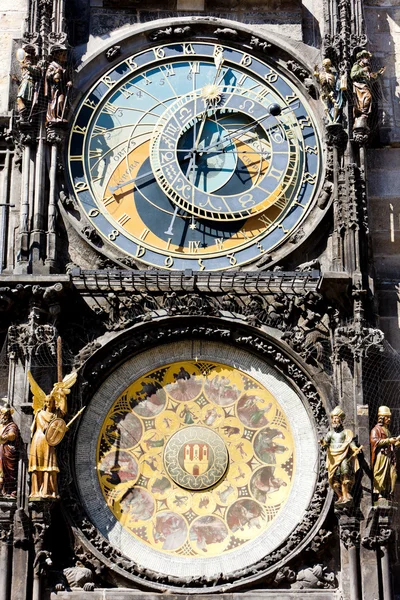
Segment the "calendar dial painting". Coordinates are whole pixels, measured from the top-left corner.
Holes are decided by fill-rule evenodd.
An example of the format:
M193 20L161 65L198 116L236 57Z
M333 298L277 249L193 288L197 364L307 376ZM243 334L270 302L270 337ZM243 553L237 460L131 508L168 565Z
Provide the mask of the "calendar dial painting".
M191 360L171 363L149 372L132 383L114 402L105 419L98 440L97 454L99 483L107 507L126 531L142 543L167 554L189 559L227 554L247 544L265 532L278 517L291 491L296 459L293 436L287 417L271 392L250 376L226 364Z

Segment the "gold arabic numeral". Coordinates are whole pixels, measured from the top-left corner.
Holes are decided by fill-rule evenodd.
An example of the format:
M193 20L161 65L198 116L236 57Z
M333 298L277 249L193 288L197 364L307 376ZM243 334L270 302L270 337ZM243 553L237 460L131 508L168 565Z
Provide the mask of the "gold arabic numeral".
M97 217L100 213L101 212L97 209L93 208L88 212L88 216L92 218L93 218Z
M171 268L173 266L174 262L174 261L173 257L169 255L165 259L164 264L167 268Z
M219 251L223 250L224 239L222 238L216 238L215 241L216 247L217 245L217 250Z
M72 130L73 133L77 133L80 134L85 135L86 131L87 131L87 127L86 126L82 127L77 125L75 125Z
M147 228L144 228L139 237L143 242L149 233L151 231Z
M198 252L200 248L200 241L198 241L190 240L188 243L188 252L191 253L198 253Z
M119 108L119 107L114 105L109 102L107 102L104 106L102 110L103 113L106 114L112 115L116 113Z
M306 127L311 127L312 124L309 116L305 117L304 117L298 120L299 125L302 130Z
M88 186L86 182L85 182L82 181L75 184L75 189L77 192L81 192L87 190L88 188Z
M102 80L109 88L113 86L116 82L112 80L110 76L107 75L103 77Z
M278 223L278 228L281 228L285 235L286 234L287 234L289 230L285 229L285 228L281 222L279 225Z
M123 98L129 99L135 92L127 87L127 85L125 85L120 88L120 90L121 94L125 97Z
M83 159L83 155L70 155L70 161L82 161Z
M231 266L235 266L237 264L237 260L234 254L235 253L231 253L226 255L230 262Z
M278 76L275 72L271 71L264 76L265 80L269 82L270 83L274 83L277 81L278 77Z
M252 57L250 55L246 54L244 54L240 62L240 65L247 67L251 65L252 61Z
M266 251L265 250L263 246L260 242L257 242L257 247L259 250L261 255L262 254Z
M205 270L205 266L203 262L203 259L199 258L198 261L198 265L199 263L200 269L198 270L202 271Z
M156 59L161 59L165 57L165 51L163 47L158 47L153 49L154 54Z
M146 250L143 246L139 245L138 246L136 252L136 257L139 258L143 257L146 251Z
M138 67L137 63L134 61L133 57L129 57L126 61L132 71L136 70Z
M214 48L213 55L214 57L219 55L222 54L223 56L224 48L220 45L216 45Z
M183 54L189 55L193 55L196 54L192 44L190 43L184 43L183 46Z
M118 236L120 235L119 231L118 231L114 229L108 234L108 238L112 241L115 241Z
M305 172L303 177L303 181L310 184L314 185L316 181L316 175L313 175L307 172Z
M126 225L126 224L131 218L131 216L125 213L119 217L117 221L122 227Z
M200 72L200 63L196 61L197 62L192 62L190 63L189 74L199 74Z
M318 150L317 146L313 146L313 147L307 145L305 148L305 149L307 153L316 155L318 154Z

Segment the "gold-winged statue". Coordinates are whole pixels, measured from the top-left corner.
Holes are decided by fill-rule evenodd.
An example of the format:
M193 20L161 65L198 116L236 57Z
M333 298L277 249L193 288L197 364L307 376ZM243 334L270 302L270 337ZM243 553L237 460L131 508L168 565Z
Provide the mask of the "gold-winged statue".
M50 394L46 395L37 383L29 370L28 377L33 397L33 404L34 418L31 429L32 438L29 455L29 466L28 470L31 475L31 485L30 500L55 499L59 498L57 478L59 471L55 448L62 440L66 432L72 423L84 409L83 407L68 424L64 420L67 410L67 396L70 392L70 389L76 381L78 375L75 371L64 377L62 381L55 383Z

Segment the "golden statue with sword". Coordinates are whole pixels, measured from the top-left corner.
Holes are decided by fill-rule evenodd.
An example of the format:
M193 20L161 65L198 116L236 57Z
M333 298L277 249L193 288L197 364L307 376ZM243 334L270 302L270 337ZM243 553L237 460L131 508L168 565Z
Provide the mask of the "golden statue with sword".
M64 419L67 412L67 395L77 378L76 370L62 378L61 373L61 361L58 359L58 377L59 381L54 384L52 391L48 395L42 390L33 377L30 371L27 372L33 398L34 419L31 428L32 437L29 454L29 465L28 470L31 476L31 483L30 500L59 499L57 478L59 471L55 447L62 441L66 432L72 424L83 411L85 407L81 408L75 416L67 424ZM58 358L61 358L61 345L58 341Z

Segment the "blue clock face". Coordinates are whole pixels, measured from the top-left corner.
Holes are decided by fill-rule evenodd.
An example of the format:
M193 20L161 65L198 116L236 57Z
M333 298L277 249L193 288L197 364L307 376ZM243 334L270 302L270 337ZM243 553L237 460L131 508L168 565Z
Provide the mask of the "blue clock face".
M101 78L81 102L73 124L68 147L69 175L79 205L102 236L119 251L150 265L173 270L217 270L237 267L255 260L280 245L304 219L319 188L320 170L320 143L309 108L292 83L270 65L240 50L219 45L197 42L168 44L149 49L125 60Z

